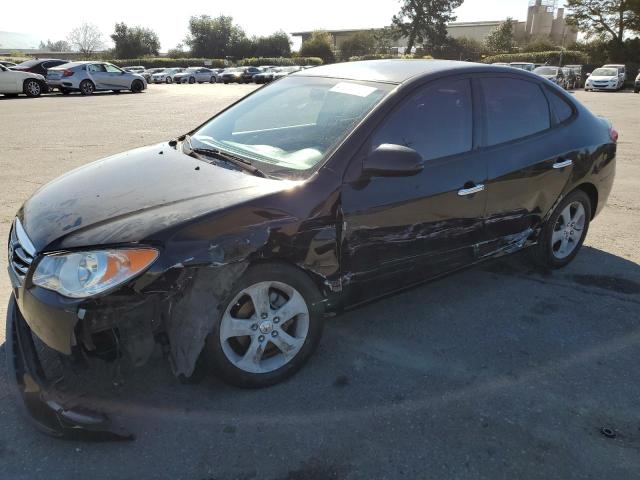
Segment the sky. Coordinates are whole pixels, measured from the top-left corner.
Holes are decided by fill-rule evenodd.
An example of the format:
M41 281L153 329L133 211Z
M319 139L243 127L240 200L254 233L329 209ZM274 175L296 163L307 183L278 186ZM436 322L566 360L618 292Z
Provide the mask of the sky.
M106 41L113 30L114 23L123 21L129 25L140 25L154 29L161 39L161 52L174 47L186 36L189 16L204 14L215 16L220 14L229 15L250 35L266 35L278 30L289 32L320 29L363 28L388 25L392 16L399 10L400 0L323 0L311 2L307 0L236 0L224 2L208 0L182 0L178 2L163 0L148 1L112 0L106 3L94 2L95 7L90 3L80 8L65 8L48 0L32 0L29 4L28 15L21 1L5 1L0 18L0 31L26 33L38 39L63 40L74 27L84 22L94 23L102 30ZM528 0L466 0L456 12L459 21L501 20L510 16L521 21L526 19Z

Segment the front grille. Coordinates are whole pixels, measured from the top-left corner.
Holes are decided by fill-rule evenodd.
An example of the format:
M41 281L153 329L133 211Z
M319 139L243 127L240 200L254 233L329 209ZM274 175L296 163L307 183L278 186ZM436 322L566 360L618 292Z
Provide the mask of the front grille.
M17 218L12 227L9 240L9 263L14 272L22 279L26 276L33 260L35 253L35 248L23 228L19 220Z

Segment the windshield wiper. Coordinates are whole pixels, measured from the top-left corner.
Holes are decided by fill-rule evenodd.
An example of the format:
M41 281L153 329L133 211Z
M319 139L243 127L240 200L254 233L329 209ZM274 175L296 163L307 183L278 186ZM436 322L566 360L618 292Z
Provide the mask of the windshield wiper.
M193 148L191 142L191 137L187 134L183 141L187 142L188 151L197 155L204 155L220 159L228 163L230 163L256 176L264 178L268 178L268 175L245 159L214 148Z

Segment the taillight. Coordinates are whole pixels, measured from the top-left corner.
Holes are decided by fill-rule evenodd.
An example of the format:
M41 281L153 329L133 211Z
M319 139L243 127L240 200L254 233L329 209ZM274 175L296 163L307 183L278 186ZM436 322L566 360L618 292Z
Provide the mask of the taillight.
M611 126L609 131L611 140L615 143L617 143L619 138L619 133L612 127Z
M63 77L68 77L73 76L74 72L71 70L66 69L66 70L63 71Z

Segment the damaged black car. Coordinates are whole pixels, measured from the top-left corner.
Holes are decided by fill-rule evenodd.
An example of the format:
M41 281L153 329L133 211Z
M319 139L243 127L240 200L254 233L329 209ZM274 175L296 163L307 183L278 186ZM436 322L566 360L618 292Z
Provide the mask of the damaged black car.
M135 366L146 363L158 342L164 346L174 374L189 380L200 368L209 370L239 387L266 387L290 377L309 359L320 340L324 320L338 312L489 259L528 248L535 260L547 268L562 268L577 256L592 220L604 206L614 181L617 134L608 121L597 117L564 91L535 75L516 69L460 62L385 60L332 65L298 72L254 92L195 129L171 141L118 154L70 172L39 189L18 211L9 237L9 274L13 288L6 321L9 368L21 404L42 431L60 436L77 431L116 433L108 416L55 401L54 387L44 373L34 340L66 356L127 357Z

